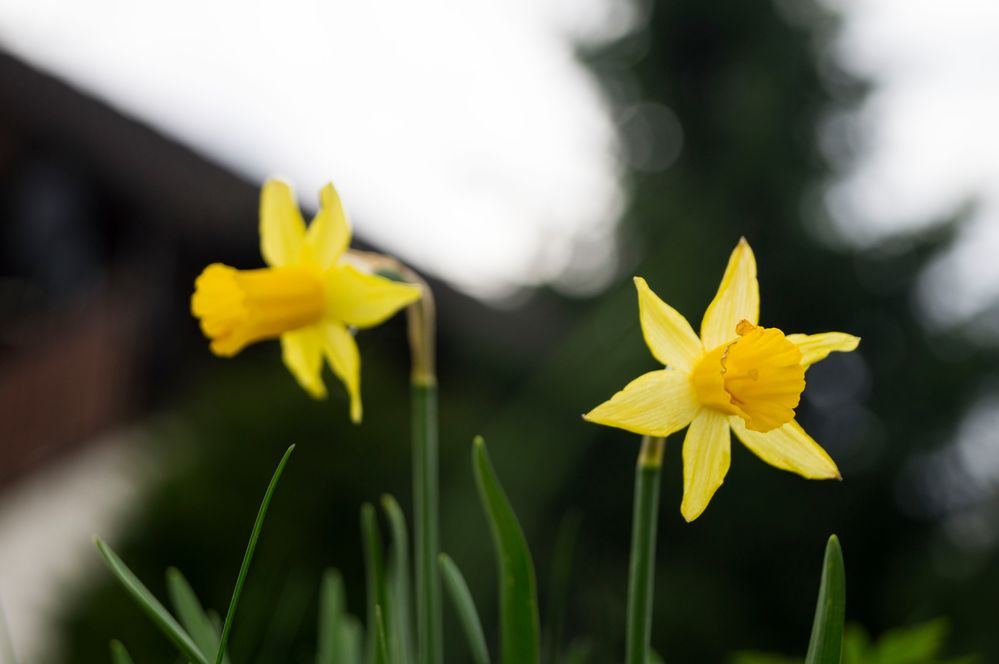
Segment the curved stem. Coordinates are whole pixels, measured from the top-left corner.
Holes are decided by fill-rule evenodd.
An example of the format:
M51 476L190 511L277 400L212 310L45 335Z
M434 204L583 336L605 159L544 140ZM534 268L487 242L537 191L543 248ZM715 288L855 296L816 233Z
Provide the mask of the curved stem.
M351 255L364 263L371 269L388 277L422 286L422 298L407 308L408 334L412 359L411 387L412 391L412 433L415 558L417 637L419 653L417 664L440 664L442 657L441 585L437 560L439 549L438 417L437 410L436 351L435 336L436 328L435 305L432 292L425 280L416 272L396 259L376 253L350 251Z

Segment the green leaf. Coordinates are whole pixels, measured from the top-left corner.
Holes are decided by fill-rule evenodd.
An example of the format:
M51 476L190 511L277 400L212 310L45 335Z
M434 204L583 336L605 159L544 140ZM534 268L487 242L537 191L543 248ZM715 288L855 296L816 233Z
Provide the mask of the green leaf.
M441 591L437 560L439 549L438 408L438 391L434 383L414 375L412 387L412 434L415 588L416 592L417 661L421 664L442 664ZM428 353L432 356L432 334L424 337L425 345L420 353ZM429 321L432 326L432 306L425 301L420 310L431 317ZM411 309L409 314L411 325L415 320Z
M362 660L362 645L364 641L364 629L359 619L352 615L347 615L343 623L345 640L342 650L342 664L361 664Z
M329 568L323 575L320 587L320 600L318 624L318 640L316 664L341 664L349 661L350 654L347 650L348 646L345 633L345 600L342 579L338 571Z
M734 655L731 660L731 664L800 664L803 660L799 657L791 657L783 655L767 653L745 652L739 652Z
M453 604L465 634L475 664L491 664L480 619L466 581L459 569L448 555L441 553L438 558L445 588Z
M285 466L296 445L291 445L286 451L280 461L274 473L258 510L257 516L249 539L223 626L221 637L215 658L215 664L222 664L239 601L269 505Z
M867 664L868 652L870 645L870 640L866 632L861 626L854 624L850 624L845 627L843 640L842 659L842 664Z
M945 621L939 619L910 628L893 630L882 635L873 649L873 660L881 664L924 664L935 660L943 646L947 631L947 626Z
M499 571L501 659L502 664L538 664L540 659L538 606L534 567L524 534L513 510L497 478L486 451L485 443L481 437L476 437L473 447L473 466L479 494L484 507L496 550Z
M411 591L409 571L408 536L405 517L396 500L391 495L383 495L382 505L389 522L391 542L388 555L387 586L389 597L389 616L391 620L390 631L394 637L391 642L393 664L409 664L413 646L411 630Z
M175 646L188 660L197 664L208 664L208 660L188 634L172 616L113 551L108 545L98 538L95 538L95 544L112 572L147 615L166 636L172 641Z
M386 634L385 626L385 622L383 618L382 607L379 605L375 607L375 622L377 638L376 641L376 651L375 664L390 664L389 651Z
M368 630L367 637L367 662L371 664L377 662L379 645L378 620L386 604L387 595L383 562L383 548L377 525L374 507L366 502L361 508L361 524L365 561L367 596Z
M166 576L168 595L180 622L190 635L201 651L205 653L211 653L217 650L220 636L218 631L205 611L193 590L179 570L171 567L167 571ZM229 658L225 657L223 661L227 663Z
M840 664L843 641L845 610L845 572L842 551L837 537L833 535L828 540L812 632L806 657L805 664Z
M112 664L133 664L133 661L123 644L117 640L112 640L110 643L110 656Z

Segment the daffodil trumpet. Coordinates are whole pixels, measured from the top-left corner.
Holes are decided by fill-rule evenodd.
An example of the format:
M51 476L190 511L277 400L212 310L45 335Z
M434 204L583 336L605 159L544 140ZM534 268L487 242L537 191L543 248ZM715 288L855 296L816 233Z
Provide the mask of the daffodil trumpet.
M666 368L641 375L608 400L586 414L584 419L648 436L665 437L689 426L683 443L684 493L680 511L688 522L700 517L729 470L731 432L762 461L811 479L841 478L835 462L798 424L794 415L806 383L806 369L835 351L853 351L860 339L842 332L785 335L780 329L759 326L759 291L755 257L747 241L742 238L731 255L718 291L704 314L699 337L681 314L660 299L641 277L636 277L641 328L650 351Z

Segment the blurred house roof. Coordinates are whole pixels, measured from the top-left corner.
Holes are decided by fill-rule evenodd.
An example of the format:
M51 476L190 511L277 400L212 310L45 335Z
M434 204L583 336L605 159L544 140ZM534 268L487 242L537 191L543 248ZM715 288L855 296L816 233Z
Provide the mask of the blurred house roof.
M194 239L231 234L256 215L257 195L255 186L141 123L10 56L0 52L0 214L3 218L0 251L0 488L114 426L136 411L147 393L150 326L162 325L164 339L174 331L157 303L177 266L178 248Z
M189 147L184 146L102 102L89 97L69 84L34 69L9 54L0 52L0 129L3 133L3 168L9 174L11 157L26 143L47 142L76 157L102 185L111 188L118 195L139 201L155 201L177 226L202 234L215 228L223 228L255 216L257 197L256 186Z

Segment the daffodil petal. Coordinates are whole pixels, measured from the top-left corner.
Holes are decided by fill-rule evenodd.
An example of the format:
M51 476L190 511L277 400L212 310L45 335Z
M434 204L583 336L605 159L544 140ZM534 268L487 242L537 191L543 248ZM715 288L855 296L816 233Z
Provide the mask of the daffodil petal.
M787 339L796 345L802 353L802 359L801 364L807 368L811 365L826 358L832 352L847 352L855 350L859 346L860 338L849 334L837 332L827 332L813 335L801 334L788 334Z
M343 254L349 245L351 237L351 230L340 198L332 183L328 183L320 193L321 208L307 229L306 243L309 247L312 255L321 269L330 268Z
M706 350L711 350L735 338L737 325L744 319L756 326L759 318L759 292L755 257L747 241L743 237L731 255L725 273L715 297L705 312L701 327L701 339Z
M731 437L727 416L711 409L703 409L691 423L683 442L683 455L684 492L680 511L687 522L691 522L703 513L714 494L721 485L730 467Z
M305 224L290 186L281 180L270 179L263 186L260 203L260 227L261 251L266 264L275 267L289 265L297 262L301 255L305 237Z
M353 326L363 328L379 324L404 307L419 299L422 291L417 285L398 282L376 275L365 273L350 265L344 264L333 268L325 274L327 296L326 311L328 317L341 321Z
M321 376L324 345L323 339L320 329L316 326L309 326L281 334L280 338L283 362L298 382L313 398L322 399L326 397L327 391Z
M686 319L682 315L659 298L649 287L643 278L635 276L634 281L638 294L641 326L646 343L655 358L663 364L689 373L699 358L704 354L704 347Z
M321 325L321 334L323 342L323 350L333 372L344 384L350 400L350 418L355 423L360 423L362 416L362 407L360 395L360 357L357 345L353 336L344 325L332 321Z
M634 380L610 399L584 415L584 419L596 423L619 428L645 435L664 437L681 429L693 419L700 407L696 399L688 375L680 371L665 369L647 373Z
M808 479L839 479L841 476L835 463L825 451L793 420L778 428L765 433L749 430L739 416L732 416L729 421L734 432L744 445L765 462L775 467L796 473Z

